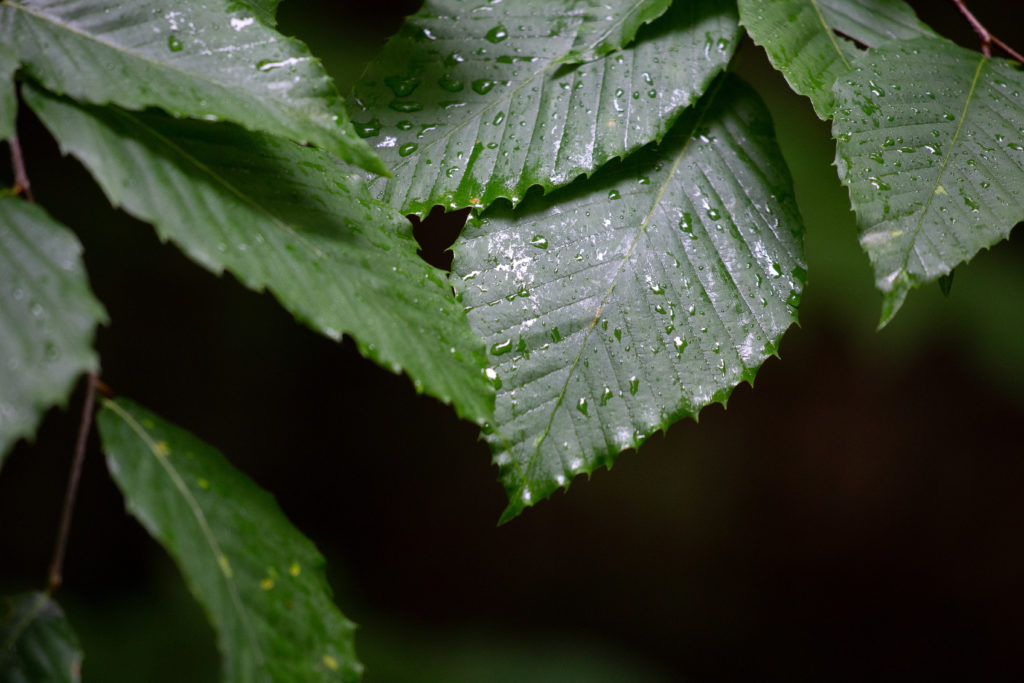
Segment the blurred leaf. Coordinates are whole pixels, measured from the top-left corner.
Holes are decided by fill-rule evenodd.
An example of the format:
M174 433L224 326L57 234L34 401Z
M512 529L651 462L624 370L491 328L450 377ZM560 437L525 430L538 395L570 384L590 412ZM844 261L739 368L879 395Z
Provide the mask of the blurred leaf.
M0 202L0 462L18 439L32 437L44 412L52 406L65 403L79 375L98 368L98 358L92 347L95 326L107 319L103 307L92 295L81 259L81 244L72 232L52 219L38 206L14 197L1 197Z
M635 37L640 27L660 17L672 5L672 0L605 0L599 5L589 7L570 52L560 61L564 63L592 61L628 45Z
M13 76L19 65L16 55L8 45L0 43L0 142L9 140L14 136L17 110L17 96Z
M376 156L355 134L336 89L326 72L301 42L280 35L241 9L230 10L227 2L139 0L127 3L112 3L106 0L0 0L0 41L15 47L27 74L51 91L82 101L99 104L114 103L134 111L157 106L176 116L229 120L255 131L263 131L315 144L345 160L374 172L387 173ZM273 3L261 0L254 4L264 16Z
M504 520L568 484L572 477L612 463L619 453L713 402L723 402L740 381L751 381L765 358L775 352L782 333L795 321L805 275L802 251L802 227L787 168L777 147L767 110L748 86L730 78L677 124L664 142L550 196L531 198L514 211L499 204L467 227L456 245L455 274L472 325L490 346L490 376L498 389L495 421L489 438L510 502Z
M78 157L93 174L113 204L154 225L162 239L172 239L191 258L216 274L228 269L245 285L255 290L270 289L287 309L318 331L334 339L351 333L363 354L395 372L406 370L418 389L453 404L462 416L480 421L490 418L493 395L481 371L485 363L480 342L470 329L444 273L425 263L417 254L417 244L404 217L370 197L362 181L322 152L227 125L172 119L157 112L136 114L117 109L80 107L33 88L25 88L25 99L64 148Z
M76 636L57 603L42 593L24 593L0 600L0 679L5 683L78 683L81 679L82 653Z
M837 108L832 133L839 143L836 164L857 215L861 244L871 259L878 287L884 295L882 326L896 314L910 289L938 279L985 248L1005 239L1016 223L1024 218L1024 76L1018 67L1002 59L990 59L941 39L918 39L868 51L836 86Z
M613 158L624 156L663 136L680 113L698 99L718 72L725 68L739 39L734 7L709 0L677 3L669 13L640 32L635 43L621 52L575 67L559 66L559 60L570 53L580 27L580 17L567 13L567 2L512 2L485 8L489 12L469 13L455 0L430 0L385 47L355 87L351 107L360 134L368 136L393 172L393 180L377 179L370 188L391 205L407 213L423 214L437 203L451 208L484 207L502 196L518 203L533 184L550 191L596 169Z
M872 48L894 39L911 39L934 34L928 26L918 20L913 10L903 0L738 0L741 21L756 44L764 47L773 66L782 73L794 91L810 98L817 114L822 120L831 118L835 106L832 87L837 78L849 70L851 62L861 51L853 41Z
M110 472L125 496L128 509L170 554L183 573L191 591L205 609L218 634L226 682L234 683L292 681L356 681L363 670L356 658L353 640L355 626L334 607L323 571L324 560L312 543L293 527L271 496L230 465L217 450L125 399L105 400L97 419Z

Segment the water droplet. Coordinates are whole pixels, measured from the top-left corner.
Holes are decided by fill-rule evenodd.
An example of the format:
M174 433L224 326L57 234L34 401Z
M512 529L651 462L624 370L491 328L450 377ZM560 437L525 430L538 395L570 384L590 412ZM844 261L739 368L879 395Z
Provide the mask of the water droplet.
M510 339L493 344L490 349L490 353L496 356L506 354L512 350L512 340Z
M611 200L616 200L620 198L620 194L618 190L614 189L613 189L608 192L608 199Z
M533 236L531 240L531 244L536 247L542 249L547 249L548 245L547 239L543 236L538 234Z
M503 112L499 112L494 118L492 123L496 126L500 125L505 119L505 115Z
M403 157L407 157L418 149L418 145L415 143L407 143L400 146L399 151L399 155Z
M584 415L589 417L587 399L582 397L577 401L577 409Z
M648 94L649 98L656 98L657 94L656 90L652 88L652 89L649 90L647 94Z
M419 102L406 101L392 100L388 105L389 108L395 111L405 113L414 112L422 110L423 106Z
M624 93L624 89L619 88L614 93L616 98L618 98L622 97Z
M172 34L168 36L168 47L171 52L180 52L183 48L183 43L174 35Z
M494 87L494 82L486 79L479 79L473 81L471 85L472 89L479 94L483 95L489 92Z
M385 82L391 89L397 97L404 97L409 95L418 87L419 83L418 79L410 77L391 76L384 79Z
M438 85L443 89L449 92L458 92L464 89L464 83L450 74L444 74L438 81Z
M490 42L496 44L501 42L508 38L508 33L504 26L499 24L490 30L484 37Z
M354 122L354 127L359 138L366 138L375 136L380 134L381 123L378 119L374 119L365 123Z
M714 208L708 208L707 213L708 217L713 220L718 220L721 216L720 212Z
M629 390L631 395L636 395L638 391L639 385L639 379L635 376L631 376L629 382L630 382L629 386Z
M621 341L622 333L621 329L616 327L613 331L614 336L615 336L618 341Z
M679 224L679 228L683 231L687 233L692 233L692 222L693 218L691 213L683 213L680 219Z
M610 398L612 398L613 394L612 390L608 385L604 385L602 394L600 400L600 406L604 407L607 403Z

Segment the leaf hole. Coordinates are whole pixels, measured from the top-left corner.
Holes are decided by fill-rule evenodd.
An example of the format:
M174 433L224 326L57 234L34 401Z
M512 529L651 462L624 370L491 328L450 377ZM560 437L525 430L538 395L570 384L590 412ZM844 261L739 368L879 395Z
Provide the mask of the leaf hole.
M469 208L451 212L445 212L444 207L436 204L423 220L415 216L407 216L413 226L413 234L420 247L418 254L429 264L450 273L453 261L453 253L450 249L461 232L470 212Z

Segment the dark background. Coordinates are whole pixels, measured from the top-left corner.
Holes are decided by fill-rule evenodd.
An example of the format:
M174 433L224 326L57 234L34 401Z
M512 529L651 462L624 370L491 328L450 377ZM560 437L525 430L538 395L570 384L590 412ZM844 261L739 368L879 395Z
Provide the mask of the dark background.
M810 277L798 328L791 330L752 387L740 386L725 409L715 406L620 458L612 473L603 469L502 527L495 527L505 498L476 429L438 402L415 394L409 381L362 360L350 342L336 344L298 325L271 297L243 289L229 274L217 279L158 241L151 229L113 210L76 161L61 158L53 142L26 110L19 123L38 200L80 235L94 289L113 320L97 334L106 383L215 445L277 498L288 515L324 551L339 607L362 626L356 642L370 682L422 681L927 680L1024 680L1024 449L1020 447L1024 392L1024 241L1020 234L958 270L948 299L934 285L914 294L889 328L875 332L880 305L867 260L856 241L853 213L834 171L829 127L769 69L762 51L745 41L735 64L771 107L805 219ZM219 672L213 634L165 554L126 513L92 438L60 598L84 645L86 683L215 681ZM81 387L66 411L51 410L34 445L17 446L0 476L0 591L24 590L44 584L81 401ZM281 30L307 40L346 92L366 61L418 2L330 3L289 0L281 6ZM991 29L1020 50L1018 3L976 1L970 4ZM923 19L970 48L978 42L949 2L916 2ZM458 229L426 223L416 233L437 258Z

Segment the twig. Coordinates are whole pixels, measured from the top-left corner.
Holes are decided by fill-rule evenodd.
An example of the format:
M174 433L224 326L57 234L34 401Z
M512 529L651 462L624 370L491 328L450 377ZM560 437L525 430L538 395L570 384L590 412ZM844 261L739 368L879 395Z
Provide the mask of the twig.
M20 194L24 193L25 197L31 202L35 202L30 183L25 167L23 156L18 136L15 134L10 140L10 152L14 174L15 186L14 190L15 194Z
M86 451L86 447L92 421L96 391L100 381L95 373L88 373L86 391L75 451L67 486L60 524L48 577L48 593L53 594L62 583L62 569L70 531L72 515Z
M981 50L985 57L991 58L991 47L993 43L1018 62L1024 64L1024 57L997 37L991 34L987 29L973 14L966 6L963 0L952 0L953 3L970 24L982 41Z

